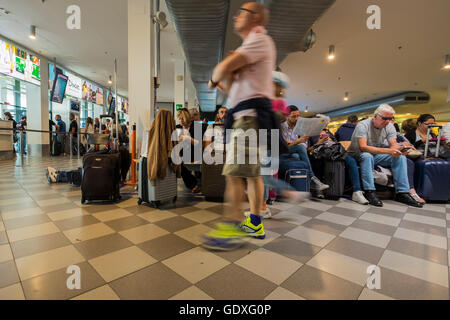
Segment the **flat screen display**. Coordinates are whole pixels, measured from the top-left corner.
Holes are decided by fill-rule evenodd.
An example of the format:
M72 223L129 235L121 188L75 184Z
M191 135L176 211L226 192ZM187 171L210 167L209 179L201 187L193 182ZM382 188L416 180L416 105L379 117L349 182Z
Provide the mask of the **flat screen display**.
M54 82L51 97L51 101L58 103L62 103L63 101L67 85L68 80L67 76L61 73L58 73Z
M80 102L74 100L70 100L70 107L71 111L79 113L80 111Z

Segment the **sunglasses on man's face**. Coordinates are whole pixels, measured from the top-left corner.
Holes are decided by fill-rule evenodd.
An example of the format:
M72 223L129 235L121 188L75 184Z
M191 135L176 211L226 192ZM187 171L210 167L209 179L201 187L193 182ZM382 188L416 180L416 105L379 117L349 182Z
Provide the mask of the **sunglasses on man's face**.
M380 115L377 116L380 117L382 120L387 121L391 121L395 119L394 117L384 117Z

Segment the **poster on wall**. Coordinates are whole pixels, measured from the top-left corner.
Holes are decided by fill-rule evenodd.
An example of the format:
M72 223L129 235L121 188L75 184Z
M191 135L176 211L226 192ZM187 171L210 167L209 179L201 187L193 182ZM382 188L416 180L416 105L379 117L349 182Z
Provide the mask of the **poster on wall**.
M97 86L86 81L85 80L82 86L82 99L95 104L102 105L103 103L103 89Z
M128 100L124 99L122 100L121 111L124 113L128 114Z
M68 81L66 92L66 94L76 98L81 99L82 97L82 79L68 72L67 71Z
M37 57L29 54L25 51L15 47L4 41L0 39L0 72L11 76L18 79L23 80L39 85L40 83L40 59Z

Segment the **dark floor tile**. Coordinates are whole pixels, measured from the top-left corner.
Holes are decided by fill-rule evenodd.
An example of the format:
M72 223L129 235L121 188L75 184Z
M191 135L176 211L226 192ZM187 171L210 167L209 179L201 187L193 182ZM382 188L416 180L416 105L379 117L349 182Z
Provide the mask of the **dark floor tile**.
M190 242L183 239L173 234L169 234L164 236L153 239L137 245L141 249L148 254L157 260L161 261L189 250L196 246Z
M234 250L226 251L213 251L214 254L228 261L233 262L234 262L244 257L254 251L260 248L260 247L254 244L247 242L249 243L246 243L242 246Z
M165 300L181 292L191 286L191 283L161 263L157 263L148 267L124 277L109 283L110 286L121 299L128 300Z
M364 212L345 208L338 207L334 207L327 210L327 211L332 213L339 214L349 217L355 218L359 218L360 216L364 214Z
M297 227L299 226L297 225L296 225L281 221L278 221L274 219L264 219L263 222L265 230L269 230L273 232L275 232L279 234L285 234L291 231Z
M154 224L170 232L176 232L190 227L198 224L198 223L186 218L179 216L171 218L155 222Z
M302 224L302 226L320 231L336 235L338 235L342 232L347 228L347 226L333 223L332 222L316 219L312 219Z
M301 241L288 237L281 236L281 237L275 239L262 247L266 249L279 254L290 258L304 264L308 261L321 250L321 248L305 242Z
M439 219L446 219L446 213L444 212L439 212L428 210L427 209L426 205L422 208L408 207L407 212L408 213L416 214L424 216L426 216Z
M200 210L199 209L199 208L194 207L190 206L186 207L179 207L170 209L169 211L176 214L181 215L188 213L189 213Z
M50 213L67 210L78 208L80 207L73 203L63 203L57 205L47 206L40 209L46 213Z
M381 267L381 289L376 291L378 292L396 299L407 300L450 300L449 289L411 276Z
M0 288L6 287L19 282L20 281L15 264L13 260L1 263L0 264Z
M137 215L157 210L157 209L151 207L144 204L144 203L142 204L143 205L124 208L124 210L128 211L129 213Z
M116 251L132 246L134 244L119 234L115 233L101 237L77 243L74 244L77 250L88 260Z
M372 264L377 265L383 254L384 249L366 244L361 242L351 240L345 238L337 237L325 247L326 249L360 260L368 262Z
M54 221L53 223L62 231L78 228L89 225L99 223L100 221L94 217L90 215L81 215L83 216L79 216L72 218L71 218L64 220Z
M26 209L37 208L38 206L36 202L32 201L30 202L24 202L19 205L12 205L4 206L0 206L0 212L8 212L22 210Z
M62 197L62 195L58 193L51 194L39 195L31 196L35 201L48 200L53 199L57 199Z
M402 220L399 225L399 227L412 230L431 234L439 236L447 237L447 232L446 228L442 227L434 226L417 222L405 220Z
M15 258L16 259L23 257L54 249L69 245L72 243L61 233L55 233L48 235L34 238L18 241L11 243L11 248Z
M63 300L71 298L101 286L105 284L105 282L92 266L87 262L83 262L76 265L80 268L81 288L71 290L67 288L67 281L71 274L66 274L67 268L57 270L40 276L29 279L22 282L23 289L26 299L31 300Z
M314 268L306 265L304 265L289 278L280 286L294 293L307 299L322 300L357 300L363 289L364 288L351 282Z
M370 206L370 208L365 212L371 213L383 215L390 217L398 218L399 219L403 219L403 218L405 214L404 212L400 212L378 207Z
M140 226L141 225L148 224L149 222L137 216L131 216L106 222L103 223L107 225L117 232L118 232L136 227Z
M23 198L24 196L24 194L23 193L13 194L2 194L2 190L0 188L0 200L17 199ZM9 186L8 188L4 190L10 190Z
M231 264L202 280L196 284L197 287L216 300L262 300L277 287L275 284L234 264Z
M105 202L99 202L94 205L83 207L84 210L91 214L98 213L106 211L110 211L118 209L120 209L121 208L113 204ZM92 204L94 203L89 203Z
M359 220L361 219L354 221L351 227L357 228L376 233L385 234L383 235L393 236L397 228L392 226L376 223L371 221L363 220Z
M322 213L323 213L323 211L309 208L299 207L294 208L296 209L290 209L286 211L292 212L299 213L299 214L313 218L314 218Z
M419 243L401 239L397 238L392 238L387 248L387 249L415 257L448 266L448 251L446 250L435 247L424 245Z
M16 229L39 224L50 222L50 219L46 216L48 215L31 215L33 216L29 216L15 219L9 219L5 221L4 222L5 228L8 230Z

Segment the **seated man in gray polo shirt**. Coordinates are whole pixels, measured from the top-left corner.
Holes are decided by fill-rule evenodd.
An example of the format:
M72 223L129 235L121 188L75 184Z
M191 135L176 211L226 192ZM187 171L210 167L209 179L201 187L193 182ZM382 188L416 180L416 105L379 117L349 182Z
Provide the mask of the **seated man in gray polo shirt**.
M410 149L406 150L403 146L399 146L396 141L396 131L391 121L394 117L395 111L390 105L382 104L375 111L374 117L361 121L356 127L352 137L351 144L348 151L360 164L361 177L366 199L367 199L371 205L382 207L383 203L376 197L373 173L374 166L378 164L384 167L390 167L392 171L396 193L394 200L416 207L422 207L423 205L412 198L409 192L410 188L408 180L407 171L406 155ZM385 140L389 142L389 147L382 146Z

